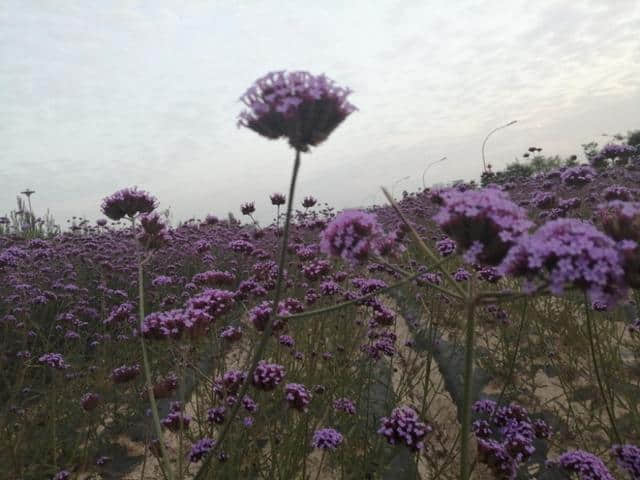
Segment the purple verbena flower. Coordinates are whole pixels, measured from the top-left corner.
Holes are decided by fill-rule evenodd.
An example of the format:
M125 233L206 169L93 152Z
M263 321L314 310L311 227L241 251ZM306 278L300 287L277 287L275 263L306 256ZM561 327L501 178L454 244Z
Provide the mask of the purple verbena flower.
M270 139L287 138L291 147L297 150L305 152L312 146L316 146L325 141L334 129L350 114L357 109L345 99L352 92L348 89L336 86L333 82L323 75L315 76L303 71L289 72L272 72L257 80L240 99L249 108L240 114L238 125L249 128Z
M444 205L434 217L435 221L450 237L454 239L461 250L467 252L464 259L470 262L479 262L491 265L498 265L514 242L534 224L527 219L526 211L511 201L506 193L499 190L486 188L479 190L469 190L462 192L455 190L449 190L443 194Z
M347 413L351 415L355 415L356 411L356 407L353 401L345 397L336 399L333 403L333 408L337 411L343 412Z
M47 353L38 358L39 363L43 364L55 369L60 369L60 370L68 368L69 366L65 361L61 353Z
M614 478L600 458L593 454L581 450L567 451L555 459L547 461L547 466L556 466L568 473L574 473L578 475L579 480L614 480Z
M424 446L424 439L428 433L433 429L420 420L417 413L412 408L405 406L400 406L393 410L390 417L382 417L380 427L378 433L384 436L391 445L404 444L412 451L420 451Z
M304 197L302 204L305 209L311 208L316 205L317 201L314 197L310 196Z
M211 423L219 424L219 425L224 423L225 419L226 408L224 406L208 409L207 414L207 420Z
M82 407L85 411L89 411L93 410L97 407L100 402L100 396L96 394L91 392L87 392L82 396L80 400Z
M268 363L262 359L258 364L254 372L252 379L252 384L257 388L263 390L272 390L281 382L285 375L285 371L284 366L273 363Z
M272 205L278 206L282 205L286 203L286 197L284 194L278 193L273 193L270 197L270 198Z
M615 457L618 465L621 469L627 472L632 480L636 480L640 479L640 448L633 445L627 444L625 445L614 445L611 450L611 454Z
M204 437L196 442L192 447L189 453L188 458L191 463L196 463L207 455L209 451L211 451L215 444L214 440L208 437Z
M102 203L101 208L102 213L109 218L116 221L121 219L126 216L131 218L140 213L150 213L156 208L157 202L155 198L148 193L142 190L138 190L136 186L132 188L126 188L116 192L110 196L105 198Z
M384 234L382 229L375 215L355 210L349 210L341 213L331 221L321 235L320 246L321 251L328 255L339 256L352 263L359 263L364 261L371 255L379 252L379 244Z
M295 383L290 383L285 385L285 398L291 408L305 412L308 410L308 406L312 399L312 395L304 385Z
M581 187L590 182L596 177L596 171L591 166L581 165L582 166L570 167L563 171L561 175L561 181L566 185L570 186Z
M325 428L316 431L313 436L312 443L312 447L326 450L335 450L343 441L343 436L339 432L332 428Z
M436 243L436 248L442 257L446 257L454 253L456 246L456 242L451 239L447 237L441 240Z
M550 284L551 292L560 296L567 286L573 286L587 291L593 301L601 301L613 306L627 291L624 281L624 271L621 264L621 257L616 248L615 242L605 234L597 230L592 224L575 219L560 219L547 222L533 234L522 239L509 252L500 268L502 272L517 276L532 277L546 275Z
M245 215L249 216L253 213L255 212L255 206L254 202L249 202L241 204L241 211L243 215Z
M139 364L135 364L130 366L126 365L123 365L114 369L111 374L111 378L113 382L117 384L129 382L135 378L140 374L141 370Z

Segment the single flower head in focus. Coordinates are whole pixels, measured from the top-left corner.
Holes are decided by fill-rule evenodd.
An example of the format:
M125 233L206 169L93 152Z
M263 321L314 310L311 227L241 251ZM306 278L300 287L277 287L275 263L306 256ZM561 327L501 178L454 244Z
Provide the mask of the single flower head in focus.
M287 138L291 147L306 153L310 147L317 146L328 138L335 128L350 114L357 109L346 100L351 90L338 86L324 75L313 75L304 71L285 72L279 71L269 73L255 82L240 99L248 108L239 115L238 126L244 126L270 139Z
M273 193L270 197L270 198L272 205L277 206L284 205L286 201L286 198L284 194L278 193Z
M305 209L311 208L316 205L317 201L318 200L311 196L306 196L303 200L302 204Z
M110 196L104 198L101 207L102 213L109 218L116 221L126 217L132 218L138 214L143 213L151 213L157 206L157 200L147 192L134 187L132 188L126 188L116 192Z

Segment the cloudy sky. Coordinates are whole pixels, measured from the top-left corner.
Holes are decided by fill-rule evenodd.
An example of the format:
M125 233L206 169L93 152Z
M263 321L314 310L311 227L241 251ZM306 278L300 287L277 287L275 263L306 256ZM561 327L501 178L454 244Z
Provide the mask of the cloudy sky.
M303 158L298 195L311 194L338 207L359 206L381 201L379 186L396 184L396 191L421 187L423 167L446 154L448 160L429 169L427 183L478 178L482 168L480 148L487 131L517 118L517 124L493 135L487 146L487 159L499 168L534 144L549 154L580 154L580 145L594 139L603 142L602 133L623 133L640 127L640 2L636 0L456 0L368 0L176 1L2 0L0 10L0 213L8 212L15 204L15 194L27 186L35 190L34 209L49 208L60 222L74 214L98 219L100 198L122 187L136 185L155 193L163 207L171 207L175 220L239 210L240 202L255 200L261 220L271 217L268 193L287 190L293 153L284 141L269 141L248 130L235 128L240 95L259 77L272 70L303 70L324 74L355 91L350 100L360 109L345 121L324 144Z

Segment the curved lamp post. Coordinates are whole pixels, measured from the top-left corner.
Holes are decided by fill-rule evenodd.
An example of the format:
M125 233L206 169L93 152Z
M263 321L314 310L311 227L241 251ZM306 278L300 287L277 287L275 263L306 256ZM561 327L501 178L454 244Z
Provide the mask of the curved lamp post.
M438 160L436 160L428 164L424 170L422 176L423 189L426 189L425 178L426 172L434 165L443 161L447 159L446 155Z
M517 123L517 120L513 120L513 121L498 127L494 129L490 132L488 134L485 138L482 145L482 153L483 167L483 171L486 172L487 171L485 157L485 146L487 142L491 135L500 130L508 127Z

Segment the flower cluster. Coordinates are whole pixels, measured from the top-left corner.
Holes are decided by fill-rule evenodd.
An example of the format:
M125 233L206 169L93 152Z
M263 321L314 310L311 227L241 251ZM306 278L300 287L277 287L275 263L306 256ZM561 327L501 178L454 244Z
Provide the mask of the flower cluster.
M305 196L302 202L302 206L306 209L314 207L317 203L317 199L311 196L307 196L306 198Z
M141 369L139 364L135 364L130 366L126 365L123 365L114 369L111 374L111 378L113 382L117 384L124 383L128 382L136 378L140 373Z
M191 298L187 303L187 310L195 311L199 310L204 312L209 315L212 319L214 321L222 315L229 311L235 303L234 293L227 290L213 289L205 289L203 292Z
M181 402L171 402L169 409L169 412L165 418L161 420L161 424L171 431L176 432L181 430L185 430L188 428L191 421L191 416L187 415L182 412L183 407Z
M532 202L535 206L537 208L546 210L555 207L557 203L557 198L555 194L548 192L543 192L539 191L535 192L532 198Z
M614 480L614 478L600 458L593 454L581 450L567 451L555 459L547 461L547 467L555 466L570 474L574 473L578 475L580 480Z
M308 406L312 399L312 395L304 385L296 383L290 383L285 385L285 398L291 408L305 412L308 410Z
M103 321L107 325L111 323L118 323L126 321L131 319L136 307L130 302L122 303L112 310L108 317Z
M349 210L341 213L334 219L330 223L322 233L320 243L320 248L323 253L335 256L339 256L352 263L363 262L371 255L379 252L380 243L384 235L383 231L375 215L355 210Z
M207 410L207 420L211 423L220 425L224 423L225 419L226 408L223 406L219 407L213 408Z
M99 405L100 401L100 396L96 394L91 392L87 392L82 396L80 401L83 409L86 411L90 411L95 409Z
M603 192L603 198L608 201L616 200L623 201L632 201L636 194L636 191L626 187L618 185L613 185L606 188Z
M440 254L444 257L451 256L449 255L453 254L456 248L456 242L449 238L444 238L436 243L436 248Z
M284 194L278 193L273 193L270 197L270 198L272 205L278 206L282 205L286 203L286 197Z
M226 285L233 285L237 277L232 272L213 270L207 271L196 274L192 277L192 282L198 285L206 285L212 287Z
M252 383L256 388L263 390L272 390L281 382L285 375L285 371L283 366L275 363L268 363L262 359L258 364L253 374Z
M603 146L598 155L602 158L607 159L613 160L618 159L620 164L626 164L628 160L638 152L637 148L633 145L621 144L608 144Z
M315 281L319 279L330 271L331 266L329 262L325 260L314 260L306 263L302 265L301 270L306 279L310 281Z
M239 253L250 254L254 252L255 246L250 242L246 240L241 239L237 239L230 242L228 246L233 251Z
M432 427L427 425L419 419L417 412L408 406L400 406L393 410L390 417L382 417L380 421L381 425L377 432L386 438L388 443L393 445L404 444L412 451L420 451L424 446L424 439L428 433L432 431Z
M170 372L166 377L159 382L153 385L153 391L155 398L166 398L170 396L178 387L178 379L176 375Z
M244 215L250 216L251 214L255 212L255 203L253 202L249 202L241 204L241 213Z
M629 474L632 480L640 479L640 447L628 444L626 445L614 445L611 450L612 455L616 458L618 466Z
M333 408L337 411L343 412L347 413L351 415L355 415L356 411L356 407L352 400L345 397L334 400L333 404Z
M280 71L270 73L259 79L246 92L240 100L249 108L240 114L238 125L249 128L270 139L287 138L291 147L301 151L308 151L310 146L316 146L325 141L334 129L350 114L355 111L355 107L346 100L351 90L336 86L333 82L323 75L315 76L303 71L289 72Z
M273 301L265 301L252 308L249 312L249 319L254 326L259 331L263 331L265 330L272 313L273 307ZM277 331L284 327L284 322L277 318L272 325L272 330Z
M312 447L326 450L335 450L343 441L343 437L341 433L332 428L325 428L316 431L313 436L312 443Z
M241 385L247 379L247 373L239 370L229 370L222 375L222 377L216 378L213 384L213 391L221 396L236 394Z
M449 190L442 194L444 205L434 217L435 222L451 237L457 242L458 247L467 252L465 259L472 263L478 262L496 266L502 260L513 243L534 224L527 219L525 210L513 203L505 192L495 189L487 188L479 190L469 190L462 192L455 190Z
M219 337L231 343L235 342L241 339L243 333L241 327L237 326L227 326L222 330Z
M558 219L547 222L533 234L522 239L510 250L501 267L502 273L532 278L537 276L546 275L551 292L560 296L568 285L587 291L593 301L601 301L613 306L625 293L624 274L619 253L613 240L598 230L590 223L574 219Z
M617 248L621 256L627 284L633 288L640 288L640 202L628 202L615 200L599 206L598 216L605 232L618 242Z
M189 332L192 337L203 333L211 321L211 316L201 310L183 310L178 309L168 311L152 313L146 316L142 324L141 329L142 334L145 338L160 339L164 339L168 338L177 339L181 338L184 332Z
M167 230L167 226L158 213L152 212L140 216L140 220L142 231L138 236L138 240L143 247L149 250L155 250L165 245L169 240L169 236Z
M65 369L69 367L66 363L61 353L48 353L41 356L38 360L41 364L46 365L52 368L57 369Z
M132 188L126 188L116 192L110 196L103 199L101 210L104 215L111 219L116 221L121 219L126 216L131 218L140 213L150 213L156 208L157 202L155 198L148 193L142 190L138 190L136 186Z
M546 422L540 419L532 421L526 410L517 403L499 407L493 400L484 399L476 402L473 406L473 411L482 417L473 422L473 430L477 438L478 452L480 461L490 466L498 478L515 480L518 469L535 451L533 443L535 438L549 438L551 431Z
M589 183L596 177L596 171L592 167L584 165L572 167L563 171L560 178L563 183L568 186L580 187Z
M212 438L204 437L196 442L192 447L189 453L188 458L191 463L196 463L207 455L209 451L211 451L214 446L216 442Z

